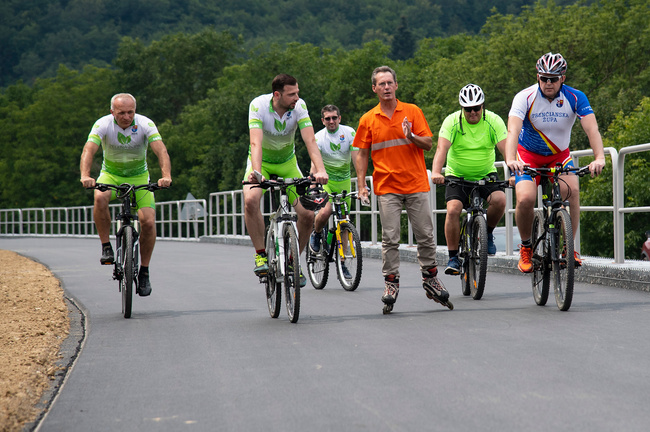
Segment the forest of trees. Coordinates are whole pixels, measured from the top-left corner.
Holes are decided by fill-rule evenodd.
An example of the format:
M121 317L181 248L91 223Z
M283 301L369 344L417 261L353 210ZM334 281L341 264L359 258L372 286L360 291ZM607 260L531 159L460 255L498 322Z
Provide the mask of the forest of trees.
M35 52L16 57L18 43L30 40L26 34L10 47L2 45L4 86L0 95L0 208L87 205L92 196L79 185L79 156L94 120L108 113L110 96L125 90L138 98L138 111L156 121L172 158L174 188L157 194L157 200L183 199L188 192L204 199L210 192L240 188L248 145L247 112L249 102L257 95L270 92L270 80L281 71L296 76L317 131L320 127L320 107L331 102L342 108L343 123L356 128L360 116L378 102L370 87L370 74L375 67L386 63L398 71L398 98L421 106L435 136L445 116L458 108L458 90L470 81L481 86L486 94L486 107L506 119L515 93L535 82L535 60L546 51L561 52L568 60L567 84L586 92L595 111L606 146L616 148L649 142L650 99L650 7L646 0L605 0L562 5L546 0L513 12L510 8L525 2L502 2L504 11L486 12L481 25L457 17L465 25L440 24L444 5L422 0L404 1L329 2L326 16L321 17L303 3L286 0L269 12L281 30L299 16L312 16L312 30L295 25L296 35L313 35L289 41L267 36L274 21L262 19L261 11L269 9L263 1L239 1L240 9L208 7L209 2L198 0L175 2L138 2L140 15L156 10L147 19L151 25L120 39L111 57L90 56L58 61L55 71L36 68L29 74L25 55L45 59ZM20 5L49 4L41 10L59 19L73 10L88 12L81 5L98 7L93 16L79 15L73 23L87 17L89 28L68 27L70 32L109 38L104 32L120 34L135 12L120 16L121 0L100 8L105 2L70 1L48 2L33 0ZM601 238L612 238L612 217L606 213L584 213L582 217L582 254L612 256L613 246ZM626 206L648 205L650 190L645 184L650 155L643 153L630 158L626 166ZM600 178L581 180L583 205L611 205L611 164ZM646 213L626 216L627 255L635 258L650 221ZM355 18L359 19L345 34L325 17ZM576 125L572 138L572 149L589 148L585 133ZM257 17L252 24L258 32L246 35L246 28L226 28L229 20L244 26L246 17ZM305 171L309 167L305 146L298 145L299 162ZM199 30L189 24L197 14L206 24ZM413 40L411 54L395 41ZM457 3L484 10L482 3L469 1ZM425 26L417 8L431 13ZM378 13L384 4L393 5L391 14ZM185 8L172 20L167 13L175 8ZM158 175L155 156L152 161L152 179ZM0 37L4 41L8 30L6 19ZM0 7L18 9L18 1ZM33 26L46 25L41 15ZM435 150L426 153L429 167ZM259 44L265 37L274 43ZM71 48L63 42L60 52ZM350 37L334 39L339 33Z

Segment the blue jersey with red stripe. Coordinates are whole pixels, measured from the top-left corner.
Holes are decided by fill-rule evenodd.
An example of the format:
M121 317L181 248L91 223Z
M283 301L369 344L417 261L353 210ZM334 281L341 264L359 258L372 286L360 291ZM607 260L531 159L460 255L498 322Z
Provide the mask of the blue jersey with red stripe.
M523 126L518 141L520 146L531 152L543 155L553 155L568 149L571 133L576 117L580 118L594 113L585 94L580 91L566 85L562 86L555 99L550 101L544 96L537 83L517 93L513 101L509 116L515 116L523 119Z

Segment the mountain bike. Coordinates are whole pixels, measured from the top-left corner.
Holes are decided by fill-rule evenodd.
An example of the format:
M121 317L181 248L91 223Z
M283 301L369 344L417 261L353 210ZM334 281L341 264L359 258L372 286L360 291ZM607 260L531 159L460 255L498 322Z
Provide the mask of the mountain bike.
M484 179L476 181L469 181L461 178L457 179L445 177L445 185L453 185L463 188L471 188L469 195L469 204L466 209L466 215L461 223L458 256L461 263L460 270L461 287L463 295L467 296L471 295L473 299L478 300L483 297L487 270L488 250L488 237L487 216L484 199L480 195L481 188L492 185L504 189L509 187L509 180L500 180Z
M139 224L137 212L132 212L132 208L136 208L136 191L142 189L152 192L163 188L154 183L138 185L134 185L126 183L119 185L97 183L92 189L96 189L102 192L113 189L117 194L117 199L121 201L121 210L116 216L116 253L113 274L113 279L118 281L119 290L122 295L122 311L124 318L130 318L132 311L133 289L134 284L138 289L139 256Z
M332 205L332 227L328 229L323 228L321 235L321 246L318 253L312 252L311 247L307 247L307 269L310 280L315 289L323 289L328 281L329 263L336 262L337 275L340 283L346 291L355 291L360 282L362 271L363 261L360 237L354 225L349 218L349 210L346 197L357 198L358 191L352 192L342 191L342 193L329 194Z
M295 186L299 195L303 194L307 187L313 183L313 177L293 178L278 178L271 175L271 179L260 181L259 183L243 182L243 183L271 191L271 206L274 211L269 217L269 224L266 234L266 251L268 263L268 273L259 277L261 283L265 285L266 294L269 313L272 318L278 318L281 306L281 291L284 284L286 309L291 323L295 323L299 320L300 304L300 258L297 225L297 215L291 213L291 206L288 199L287 190L288 186Z
M533 266L532 279L532 290L536 304L542 306L546 304L548 298L551 278L552 279L557 306L562 311L566 311L571 307L574 285L574 271L576 267L574 252L574 239L570 215L567 209L569 205L568 199L563 201L560 191L560 182L564 182L560 174L573 173L581 177L589 173L588 166L576 168L572 167L563 167L558 163L556 167L542 168L524 168L524 172L534 178L540 176L540 184L542 191L542 208L535 210L532 226L532 262Z

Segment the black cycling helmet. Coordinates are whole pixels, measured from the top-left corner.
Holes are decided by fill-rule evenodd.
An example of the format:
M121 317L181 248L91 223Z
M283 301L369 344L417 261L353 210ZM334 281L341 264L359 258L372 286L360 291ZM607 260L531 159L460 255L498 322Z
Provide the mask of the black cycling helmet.
M310 211L316 211L320 209L325 206L329 199L329 195L323 188L319 183L314 187L308 188L304 195L299 196L300 202L304 208Z

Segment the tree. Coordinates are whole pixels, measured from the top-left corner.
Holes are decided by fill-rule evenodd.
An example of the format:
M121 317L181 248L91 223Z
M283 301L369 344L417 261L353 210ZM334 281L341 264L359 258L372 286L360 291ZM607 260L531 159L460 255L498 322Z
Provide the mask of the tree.
M412 57L416 49L415 41L411 32L408 27L406 17L402 15L400 24L392 41L391 57L395 60L405 60Z

